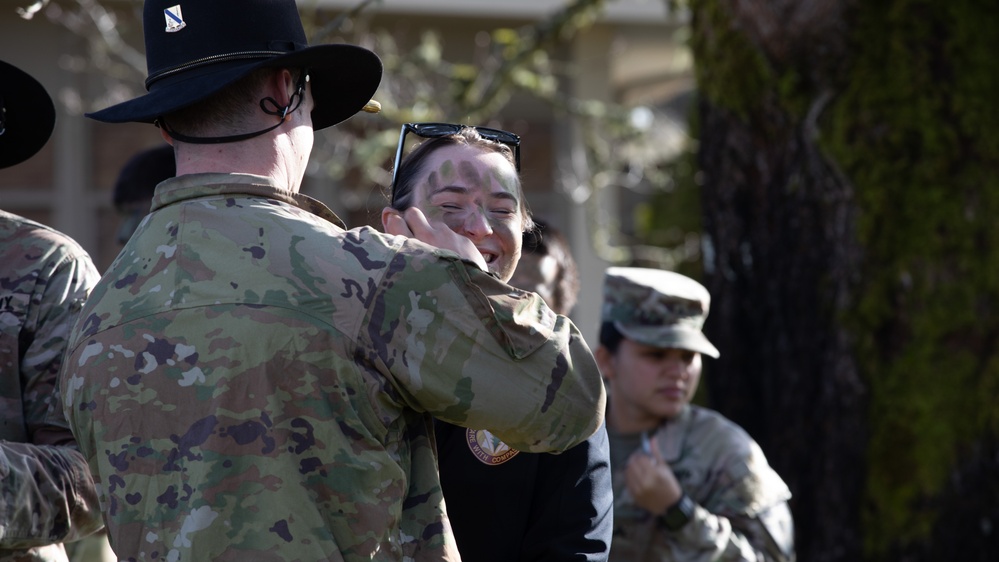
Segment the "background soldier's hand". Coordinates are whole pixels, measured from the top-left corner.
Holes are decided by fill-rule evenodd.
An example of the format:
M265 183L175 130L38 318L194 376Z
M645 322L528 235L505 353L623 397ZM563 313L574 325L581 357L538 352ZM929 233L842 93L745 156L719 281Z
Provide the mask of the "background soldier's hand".
M453 251L463 258L473 262L484 271L489 271L486 262L471 240L454 232L444 224L438 222L431 224L421 210L415 207L411 207L402 213L388 208L383 216L383 227L387 233L414 238L432 246Z
M679 500L682 494L682 490L669 465L662 458L656 441L652 439L650 455L640 450L632 454L628 460L625 472L626 484L628 490L637 505L656 515L663 515L668 508Z

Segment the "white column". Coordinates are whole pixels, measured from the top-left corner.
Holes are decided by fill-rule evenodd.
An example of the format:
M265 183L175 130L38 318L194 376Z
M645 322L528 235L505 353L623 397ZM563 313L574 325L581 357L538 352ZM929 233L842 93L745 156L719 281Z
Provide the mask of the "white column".
M569 121L556 127L557 153L560 167L572 166L574 173L565 177L571 181L574 174L581 185L562 185L564 189L577 194L577 200L570 205L568 232L579 268L582 283L578 302L573 313L573 319L591 348L595 349L598 343L603 273L609 264L598 256L593 244L594 226L592 208L602 208L613 217L617 210L617 201L603 193L590 192L589 180L598 170L587 169L581 158L583 151L581 137L576 123ZM613 40L613 27L598 25L581 34L573 44L573 61L577 70L570 95L574 98L607 101L612 99L610 68L611 44ZM590 197L584 202L580 200L588 191Z

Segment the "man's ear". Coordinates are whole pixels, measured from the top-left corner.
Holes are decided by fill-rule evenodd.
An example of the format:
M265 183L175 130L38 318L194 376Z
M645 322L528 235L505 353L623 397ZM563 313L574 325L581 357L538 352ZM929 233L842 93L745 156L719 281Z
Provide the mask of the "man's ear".
M267 95L273 99L278 104L279 108L283 108L290 103L292 95L296 92L297 82L293 73L288 68L283 68L274 71L267 83Z
M594 357L597 363L599 369L604 379L608 380L612 380L616 374L614 369L613 354L603 345L598 345L598 346L594 353Z
M174 141L172 137L166 131L163 127L157 127L162 138L169 144L173 146Z

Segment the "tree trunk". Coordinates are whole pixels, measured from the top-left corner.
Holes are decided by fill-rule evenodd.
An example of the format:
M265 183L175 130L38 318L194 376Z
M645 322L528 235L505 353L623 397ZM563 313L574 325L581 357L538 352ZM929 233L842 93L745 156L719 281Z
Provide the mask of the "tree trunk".
M713 297L708 336L722 351L707 376L711 403L756 437L776 469L792 487L799 559L808 561L859 560L861 543L858 520L863 473L855 468L863 464L865 395L850 348L849 334L837 323L840 313L851 303L858 252L854 231L853 188L839 175L817 147L815 118L831 100L831 90L813 76L799 75L792 107L776 81L804 66L816 34L838 32L839 2L826 7L830 20L799 23L810 26L809 33L789 34L786 27L819 2L804 2L782 8L751 6L752 11L737 12L735 2L693 2L694 47L699 79L699 166L702 173L705 252L705 283Z
M702 190L705 283L714 298L706 330L723 354L706 375L711 405L749 430L792 489L799 561L907 560L985 560L999 552L999 401L999 313L999 220L999 141L999 114L993 106L999 89L997 10L980 2L893 1L880 3L810 0L691 0L693 45L700 94L696 118Z

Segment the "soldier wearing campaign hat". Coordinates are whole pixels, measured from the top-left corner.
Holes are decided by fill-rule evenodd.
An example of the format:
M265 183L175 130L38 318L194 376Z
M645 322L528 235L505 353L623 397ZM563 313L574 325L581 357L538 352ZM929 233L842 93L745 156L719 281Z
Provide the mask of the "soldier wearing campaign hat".
M68 558L63 542L77 541L102 527L96 490L85 459L76 448L76 443L64 417L57 388L57 377L67 345L69 332L90 289L97 283L98 273L86 251L67 236L37 222L0 210L0 560L64 561ZM0 60L0 168L12 167L33 157L48 141L55 123L55 107L43 86L26 72Z
M674 272L647 268L611 267L605 272L600 341L596 356L609 390L607 423L610 440L615 505L610 561L647 562L719 559L789 562L795 560L793 523L788 504L790 493L784 482L768 464L760 447L743 429L713 410L690 404L700 380L702 355L717 358L720 353L701 331L710 309L710 295L699 282Z
M175 151L176 176L156 186L150 210L92 293L73 332L62 380L66 413L98 482L112 546L123 560L458 560L438 477L431 418L490 431L513 448L534 452L563 451L585 440L602 425L606 394L592 355L570 320L556 315L533 293L517 292L488 274L486 262L471 241L445 228L432 228L418 210L396 215L396 230L428 243L363 228L348 230L324 204L299 193L316 131L346 119L366 106L379 84L382 64L372 52L354 45L308 45L294 0L146 0L143 18L148 72L147 94L89 115L101 121L155 123Z

